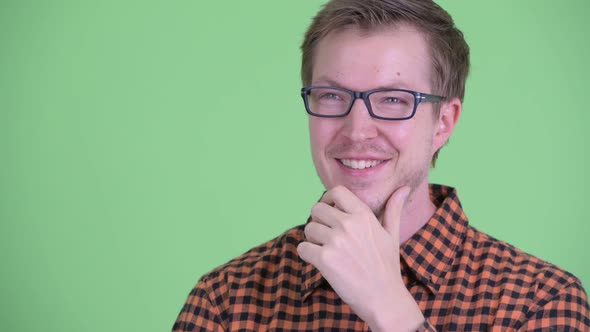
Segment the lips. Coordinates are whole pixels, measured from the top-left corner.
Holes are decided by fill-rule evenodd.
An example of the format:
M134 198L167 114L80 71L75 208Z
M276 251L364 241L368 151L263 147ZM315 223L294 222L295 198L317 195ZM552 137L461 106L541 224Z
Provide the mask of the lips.
M385 161L385 160L368 159L362 160L364 159L338 159L339 162L343 165L351 169L360 170L361 170L377 166L378 165Z

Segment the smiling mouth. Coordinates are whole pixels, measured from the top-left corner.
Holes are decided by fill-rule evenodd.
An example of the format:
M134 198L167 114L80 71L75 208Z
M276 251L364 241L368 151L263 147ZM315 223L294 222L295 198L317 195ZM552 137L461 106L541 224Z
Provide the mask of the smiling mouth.
M363 160L343 159L337 159L341 164L347 167L352 169L359 170L370 168L378 165L384 162L386 160Z

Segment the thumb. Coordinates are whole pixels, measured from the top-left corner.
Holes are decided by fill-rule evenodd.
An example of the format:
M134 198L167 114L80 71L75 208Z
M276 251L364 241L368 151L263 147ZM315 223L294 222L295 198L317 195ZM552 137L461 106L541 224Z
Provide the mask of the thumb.
M399 236L400 220L403 207L406 202L408 196L410 192L410 187L405 186L398 189L394 192L388 200L385 209L383 217L383 226L386 231L394 237L394 239L399 240Z

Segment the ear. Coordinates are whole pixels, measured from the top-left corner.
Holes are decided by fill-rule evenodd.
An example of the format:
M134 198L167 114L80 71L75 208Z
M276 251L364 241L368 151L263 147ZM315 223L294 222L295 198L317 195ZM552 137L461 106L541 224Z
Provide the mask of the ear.
M433 144L433 151L437 151L447 142L454 130L455 126L458 121L462 111L462 103L458 98L454 98L446 102L441 103L441 108L439 114L438 120L436 124L436 129L434 133Z

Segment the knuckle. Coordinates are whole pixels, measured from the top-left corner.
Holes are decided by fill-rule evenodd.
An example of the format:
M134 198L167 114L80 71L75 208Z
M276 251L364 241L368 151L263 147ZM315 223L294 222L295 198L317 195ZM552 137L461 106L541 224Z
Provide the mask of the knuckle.
M334 251L327 248L323 248L325 249L321 251L318 256L318 261L323 265L325 265L333 261L334 257Z
M344 236L338 235L332 237L330 243L332 247L338 248L342 248L345 246L346 242Z
M312 214L310 215L315 215L317 214L319 209L321 208L321 204L323 203L319 202L315 204L314 204L311 209L310 213Z
M375 215L372 214L372 212L366 212L362 214L360 218L361 222L365 225L370 225L373 220L375 219Z
M297 245L297 251L299 255L303 255L305 250L305 242L302 242Z
M342 229L347 233L353 232L358 224L358 219L351 215L348 215L342 219L341 224Z
M310 224L312 223L308 223L305 227L304 230L304 234L306 238L310 238L309 237L311 231L310 228Z
M297 247L297 252L299 256L303 259L307 261L309 260L308 245L306 242L301 242Z
M310 222L305 226L304 231L305 237L308 239L313 237L315 227L315 223L314 222Z

